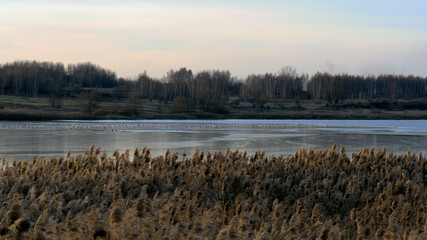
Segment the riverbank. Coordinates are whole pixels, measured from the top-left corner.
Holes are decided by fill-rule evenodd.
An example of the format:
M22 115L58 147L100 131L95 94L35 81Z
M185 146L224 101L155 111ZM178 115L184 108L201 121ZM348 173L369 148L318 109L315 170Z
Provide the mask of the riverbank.
M267 102L261 106L248 102L241 102L236 99L231 99L218 110L209 112L202 111L197 105L179 106L172 102L166 103L156 100L150 101L146 99L141 99L137 106L130 107L128 101L106 101L101 99L97 102L92 112L82 111L81 102L74 98L67 98L61 99L61 105L53 107L51 99L47 97L29 98L10 96L0 96L0 120L31 121L90 119L100 120L115 119L427 119L427 99L400 101L391 102L382 100L370 101L347 101L332 105L328 103L309 100L295 102L294 101Z

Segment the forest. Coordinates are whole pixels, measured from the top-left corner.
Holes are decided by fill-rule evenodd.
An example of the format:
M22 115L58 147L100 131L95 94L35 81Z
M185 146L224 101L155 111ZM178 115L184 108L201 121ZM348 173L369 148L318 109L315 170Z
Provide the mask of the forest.
M16 61L0 65L0 96L13 96L29 98L49 97L52 107L61 108L62 98L82 99L86 102L101 99L106 102L121 101L127 101L128 112L132 113L141 104L141 100L156 101L165 105L172 103L171 109L181 112L187 112L194 109L206 113L210 112L222 114L227 112L225 106L245 102L250 103L254 107L263 107L267 103L272 103L280 107L282 103L291 101L296 102L307 100L325 103L329 106L335 106L350 100L358 101L375 100L380 102L374 104L374 108L388 108L390 103L396 103L400 100L423 99L427 98L427 77L408 75L394 75L390 74L374 76L351 75L343 73L335 74L318 72L311 76L305 73L301 74L291 67L285 67L276 73L251 74L244 78L234 77L228 70L204 70L196 72L186 68L175 70L170 70L161 78L155 78L148 75L145 71L134 78L119 78L115 72L101 67L90 62L65 65L61 63L29 61ZM82 111L91 112L96 108L89 103L82 107ZM417 104L408 107L426 110L427 106Z
M170 101L178 97L184 97L192 100L196 99L198 94L206 93L208 89L213 98L224 99L231 97L239 97L243 99L256 99L260 98L273 99L304 99L327 100L333 102L349 99L368 99L372 98L395 99L413 99L427 97L427 77L395 75L366 76L342 74L317 73L310 77L306 74L299 74L291 67L285 67L277 73L251 74L245 79L234 78L229 71L215 70L205 70L195 73L189 69L169 70L162 79L152 78L144 72L135 79L118 78L115 72L90 63L70 64L66 66L61 63L28 61L14 61L16 62L0 65L0 91L1 95L8 94L23 95L35 98L41 94L59 94L73 89L96 88L114 88L112 97L125 97L134 92L138 93L141 98L158 99Z

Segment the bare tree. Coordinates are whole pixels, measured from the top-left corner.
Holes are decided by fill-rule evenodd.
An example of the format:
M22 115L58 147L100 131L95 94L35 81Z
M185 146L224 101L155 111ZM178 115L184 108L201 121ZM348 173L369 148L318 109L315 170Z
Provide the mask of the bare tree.
M139 114L141 110L141 101L139 93L131 93L127 101L126 108L129 115L138 117Z
M95 116L94 115L94 113L97 107L97 96L96 92L92 91L90 92L86 92L80 93L79 97L78 98L78 105L81 111L91 117Z

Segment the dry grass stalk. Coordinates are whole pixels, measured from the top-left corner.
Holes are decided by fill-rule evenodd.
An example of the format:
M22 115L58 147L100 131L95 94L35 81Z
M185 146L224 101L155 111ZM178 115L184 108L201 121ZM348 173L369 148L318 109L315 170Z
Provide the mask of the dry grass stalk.
M135 150L131 161L127 150L122 155L116 150L111 157L92 146L85 153L73 158L70 151L64 159L56 157L49 160L42 158L21 162L16 160L10 165L3 158L0 173L0 239L88 239L153 239L160 238L183 239L297 239L305 238L322 239L424 239L427 235L427 218L426 210L427 194L426 181L427 157L409 152L398 157L382 148L377 152L371 147L347 157L344 147L338 150L335 144L330 150L301 149L289 158L267 156L261 151L250 157L245 152L233 151L204 153L197 150L191 158L178 161L178 155L169 151L163 156L151 157L149 149Z

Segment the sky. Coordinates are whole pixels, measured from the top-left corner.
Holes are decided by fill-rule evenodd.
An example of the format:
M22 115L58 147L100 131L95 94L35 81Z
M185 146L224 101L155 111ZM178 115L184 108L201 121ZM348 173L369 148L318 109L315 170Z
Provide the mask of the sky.
M161 78L169 70L184 67L197 71L213 69L229 70L233 76L242 78L254 73L278 72L282 67L292 66L300 73L313 74L318 71L331 73L370 74L410 74L427 76L427 1L423 0L367 0L351 1L341 0L243 1L195 1L191 0L181 1L91 0L47 0L43 1L25 0L0 0L0 64L21 60L51 61L67 63L91 62L114 71L121 77L134 77L145 71L151 76Z

